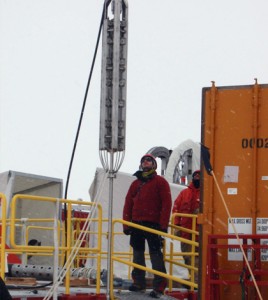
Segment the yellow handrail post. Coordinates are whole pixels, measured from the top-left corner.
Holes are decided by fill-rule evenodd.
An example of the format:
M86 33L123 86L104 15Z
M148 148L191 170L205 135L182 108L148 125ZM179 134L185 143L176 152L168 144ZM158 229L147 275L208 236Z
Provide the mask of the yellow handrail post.
M0 274L3 280L4 280L5 274L5 261L6 263L5 257L5 253L6 235L6 198L4 194L0 193L0 198L2 209L2 223L1 228L2 232L1 237L1 255L0 260L1 274Z

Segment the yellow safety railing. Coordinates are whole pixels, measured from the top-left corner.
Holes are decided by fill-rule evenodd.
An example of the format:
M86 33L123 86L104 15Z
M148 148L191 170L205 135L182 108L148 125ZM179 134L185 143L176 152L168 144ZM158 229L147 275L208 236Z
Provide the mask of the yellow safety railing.
M88 206L97 208L97 218L93 219L98 222L97 225L97 246L93 248L84 247L78 251L78 256L82 251L82 255L93 253L96 255L97 264L96 271L96 292L99 293L100 291L100 279L101 253L102 249L101 245L102 227L102 209L100 205L95 203L83 201L76 200L62 199L47 197L28 195L21 194L17 194L12 198L11 203L10 232L10 244L13 249L10 251L16 251L31 254L29 253L34 253L36 255L41 254L46 254L53 255L56 248L55 246L43 246L45 245L37 246L30 246L16 243L15 238L16 229L17 221L16 217L17 205L18 200L22 201L25 200L50 202L52 205L61 204L66 204L67 210L67 223L66 244L58 246L59 251L60 251L66 255L66 261L70 257L71 253L74 249L74 243L72 239L72 230L73 220L72 213L73 205ZM67 271L65 279L65 288L66 294L70 294L70 271ZM58 233L64 229L59 227L61 223L57 222L57 227ZM48 219L39 219L40 222L48 221ZM67 269L70 269L71 265L67 265ZM84 222L85 220L83 217L82 219ZM48 226L46 230L50 229Z
M53 227L49 227L33 225L30 225L26 227L25 242L30 240L29 239L30 231L40 230L45 231L49 230L50 231L54 231L54 229ZM59 237L64 236L60 234L65 230L62 227L61 229L61 225L60 221L57 221L58 223L57 229ZM27 221L32 222L44 222L44 219L34 220L36 219L30 219ZM60 266L63 262L64 256L63 252L62 254L59 254L59 255L62 259ZM27 258L28 256L29 255L34 256L37 254L34 252L30 253L27 253ZM46 253L42 253L38 255L44 256L44 255L48 256L51 254ZM58 247L60 247L61 237L58 242ZM51 219L50 222L54 222L54 219ZM45 221L49 222L49 220L47 220Z
M174 241L178 241L188 243L194 246L194 247L198 247L198 243L194 241L189 241L189 240L156 230L129 222L119 219L114 219L112 223L112 229L113 235L112 233L111 247L112 251L111 252L111 274L113 274L114 266L114 262L117 262L146 271L166 278L171 281L175 281L182 284L189 285L193 289L198 287L198 285L192 281L188 281L181 278L176 277L171 274L162 273L151 268L146 267L136 264L125 259L120 258L113 253L114 245L114 241L115 237L114 230L115 224L118 223L139 229L162 236L166 238ZM109 279L111 280L110 284L111 290L111 298L114 299L113 284L113 276ZM186 268L192 269L190 266L185 265L185 269ZM173 265L173 262L170 258L169 263ZM190 255L195 255L195 253L186 253ZM165 259L166 262L166 258Z
M5 273L5 269L6 265L5 261L6 251L5 253L6 237L6 198L4 194L2 193L0 193L0 197L1 211L2 216L1 225L0 248L1 246L0 255L0 275L2 279L4 279Z
M118 219L113 220L112 225L111 256L111 275L114 271L114 263L120 263L128 266L128 278L130 278L131 270L134 266L150 273L164 277L169 280L169 291L173 286L173 282L177 282L189 286L191 290L198 287L198 284L194 282L194 273L198 271L194 263L194 259L198 254L195 249L200 245L196 241L196 237L199 233L195 230L196 222L196 215L182 214L172 214L170 226L170 233L165 233L129 222ZM6 219L6 199L4 195L0 194L2 209L2 225L1 248L0 259L1 275L4 279L5 269L5 257L6 253L10 253L32 255L53 255L56 247L54 245L48 246L30 246L26 245L30 235L30 231L37 230L53 230L51 223L55 220L51 218L37 219L23 219L24 224L26 227L25 244L17 244L15 238L16 228L21 226L22 220L17 218L17 202L25 200L40 201L50 202L52 206L57 204L55 203L65 204L67 208L66 226L67 230L65 235L65 227L57 220L57 229L61 242L57 245L59 250L59 257L61 257L61 263L63 263L63 258L68 259L74 247L76 240L81 232L91 236L97 235L97 243L96 247L84 247L78 251L75 259L78 263L81 259L91 258L96 259L96 293L100 293L101 277L101 260L107 259L107 251L102 250L102 238L108 235L106 232L102 232L102 223L107 221L107 219L102 219L102 210L101 205L90 202L29 195L15 195L11 201L11 215L10 219ZM165 262L169 264L169 274L162 273L149 268L138 265L132 262L132 249L130 246L129 251L115 251L115 239L124 233L120 230L115 231L115 224L119 224L118 223L144 230L165 237L170 243L169 252L164 245L163 253ZM98 211L94 218L89 219L92 222L97 222L97 228L94 232L89 229L86 231L80 228L80 223L86 221L86 218L78 218L72 216L73 205L96 207ZM188 217L192 218L192 229L188 229L174 225L174 220L175 216ZM173 266L179 266L188 269L190 276L190 281L186 280L173 275ZM192 245L191 252L183 253L174 248L174 242L183 242ZM174 234L176 230L184 231L191 234L192 239L190 240L179 237ZM66 294L70 294L70 272L67 272L65 279L65 290ZM7 226L10 226L10 239L9 243L12 249L5 249ZM182 255L191 256L191 265L184 265ZM113 300L113 276L110 277L111 296ZM32 225L39 222L50 225L48 226ZM145 253L146 260L149 258L149 254Z
M127 251L120 251L113 249L113 253L119 257L127 258L131 261L132 260L132 256L133 254L131 246L129 246L129 250ZM108 259L108 251L103 249L101 253L101 259L107 261ZM124 236L124 234L121 229L117 231L113 231L113 235L116 236ZM127 278L130 279L131 277L131 265L130 267L129 265ZM108 232L103 232L102 234L105 239L108 240ZM103 219L103 223L108 223L108 219ZM149 254L145 254L145 256L149 256Z
M55 229L52 227L41 226L27 225L27 223L37 223L41 222L43 223L45 222L50 223L54 222L54 219L49 218L39 219L31 219L27 218L27 219L24 218L23 220L19 219L15 219L15 225L17 229L20 228L21 232L24 228L25 233L24 237L23 235L25 246L29 240L29 231L32 230L41 230L45 231L49 230L51 231ZM52 256L52 253L46 253L46 251L41 253L38 253L39 251L26 252L19 247L20 248L13 248L15 249L10 248L5 250L6 254L11 253L17 255L22 255L22 261L23 265L25 263L23 255L27 255L25 256L28 257L28 255L35 256L33 255L44 256ZM7 231L10 226L10 219L6 219L6 229ZM60 236L60 231L64 231L63 230L60 226L60 221L58 221L58 236ZM40 250L39 248L38 246L38 250ZM64 255L60 255L61 257ZM60 244L57 245L60 246Z
M73 230L73 236L72 241L73 239L73 244L75 244L80 234L85 234L85 236L89 236L91 232L89 231L91 230L82 230L79 228L75 230ZM74 264L75 267L79 267L80 262L85 259L88 258L87 252L83 253L80 252L76 257ZM89 244L87 240L85 239L82 240L83 248L86 248L85 245L89 246ZM79 220L79 223L85 220L84 218L76 218L75 221Z
M195 266L195 257L198 256L198 252L196 251L196 247L199 247L199 243L196 244L196 238L199 234L199 232L195 230L196 228L197 216L196 214L192 214L174 213L171 217L171 225L170 223L171 231L171 235L175 235L176 231L189 233L191 237L191 240L186 239L186 243L184 240L183 242L188 244L191 245L191 252L183 252L178 253L178 255L189 256L191 257L191 264L190 266L183 263L173 261L174 255L174 247L173 243L171 243L170 252L170 259L171 261L168 260L166 261L171 262L169 271L172 275L173 269L173 265L177 265L188 269L189 270L190 278L189 282L194 282L194 273L199 271L198 270ZM185 228L181 226L176 226L174 223L175 217L179 217L190 218L192 219L192 229ZM170 280L169 285L169 289L173 288L172 287L172 283ZM189 285L191 290L195 289L194 288L193 285L187 284ZM198 288L198 284L197 282L197 286Z

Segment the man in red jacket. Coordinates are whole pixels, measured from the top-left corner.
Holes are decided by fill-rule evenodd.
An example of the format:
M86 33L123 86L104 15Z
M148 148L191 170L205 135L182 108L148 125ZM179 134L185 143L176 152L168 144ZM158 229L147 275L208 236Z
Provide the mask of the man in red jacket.
M146 154L141 159L140 166L140 170L134 174L137 178L131 185L126 196L123 212L123 220L165 232L167 232L170 217L172 202L170 188L167 181L156 173L157 163L154 157L150 154ZM133 262L140 265L145 266L145 240L147 240L152 268L160 272L166 273L166 270L162 251L161 251L163 239L160 235L153 234L143 230L139 230L132 227L124 226L123 230L126 235L130 235L130 244L133 249ZM145 271L134 267L132 274L133 283L129 288L130 291L140 292L146 290ZM163 277L155 275L153 282L153 289L150 294L151 297L158 298L163 294L167 284L167 280Z
M187 189L182 190L176 199L173 206L172 213L196 214L199 212L200 198L200 170L196 170L192 175L192 181ZM188 217L180 217L176 216L174 222L174 224L188 229L192 229L192 218ZM180 231L175 234L183 238L192 240L191 233ZM182 252L191 252L192 249L190 244L185 243L181 242L181 248ZM185 264L191 265L191 256L184 255ZM198 268L198 257L195 257L195 267ZM196 272L195 275L195 282L197 282L198 277ZM195 230L198 230L198 227L196 226ZM198 235L195 240L198 241Z

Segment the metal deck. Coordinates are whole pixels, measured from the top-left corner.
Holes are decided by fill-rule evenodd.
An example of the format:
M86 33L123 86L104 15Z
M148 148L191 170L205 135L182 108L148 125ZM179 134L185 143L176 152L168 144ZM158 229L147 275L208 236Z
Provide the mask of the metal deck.
M147 293L135 292L129 292L127 291L117 292L113 295L115 296L117 300L138 300L136 299L143 300L150 299L152 300L153 298L149 296L150 290L148 291L145 292ZM165 295L163 295L157 299L170 300L176 300L176 298Z
M151 289L148 289L145 293L137 292L131 292L123 290L119 290L114 292L114 295L115 299L120 300L135 300L140 299L138 300L154 299L149 296ZM38 299L36 298L44 299L42 298L46 296L47 291L45 289L43 290L38 290L38 291L33 288L34 289L26 291L20 290L10 290L10 295L16 299L29 299L33 298ZM80 288L72 288L71 291L70 295L68 299L72 299L72 294L74 294L74 298L73 299L77 298L76 297L75 295L79 295L81 293L89 292L89 290L88 289ZM163 295L157 299L168 300L175 300L178 299L167 295ZM104 292L106 291L101 291ZM60 292L59 295L61 294Z

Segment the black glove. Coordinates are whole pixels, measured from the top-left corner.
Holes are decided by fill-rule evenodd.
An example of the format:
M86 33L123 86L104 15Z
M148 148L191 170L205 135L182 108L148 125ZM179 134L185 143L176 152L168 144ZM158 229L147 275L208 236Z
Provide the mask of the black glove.
M165 239L161 236L159 236L160 244L161 248L163 248L164 247L164 243ZM159 230L165 233L169 232L168 231L168 229L159 228L161 229Z
M164 246L165 239L161 236L159 236L160 246L162 249Z
M131 235L132 231L129 227L128 229L124 229L123 232L125 235Z

